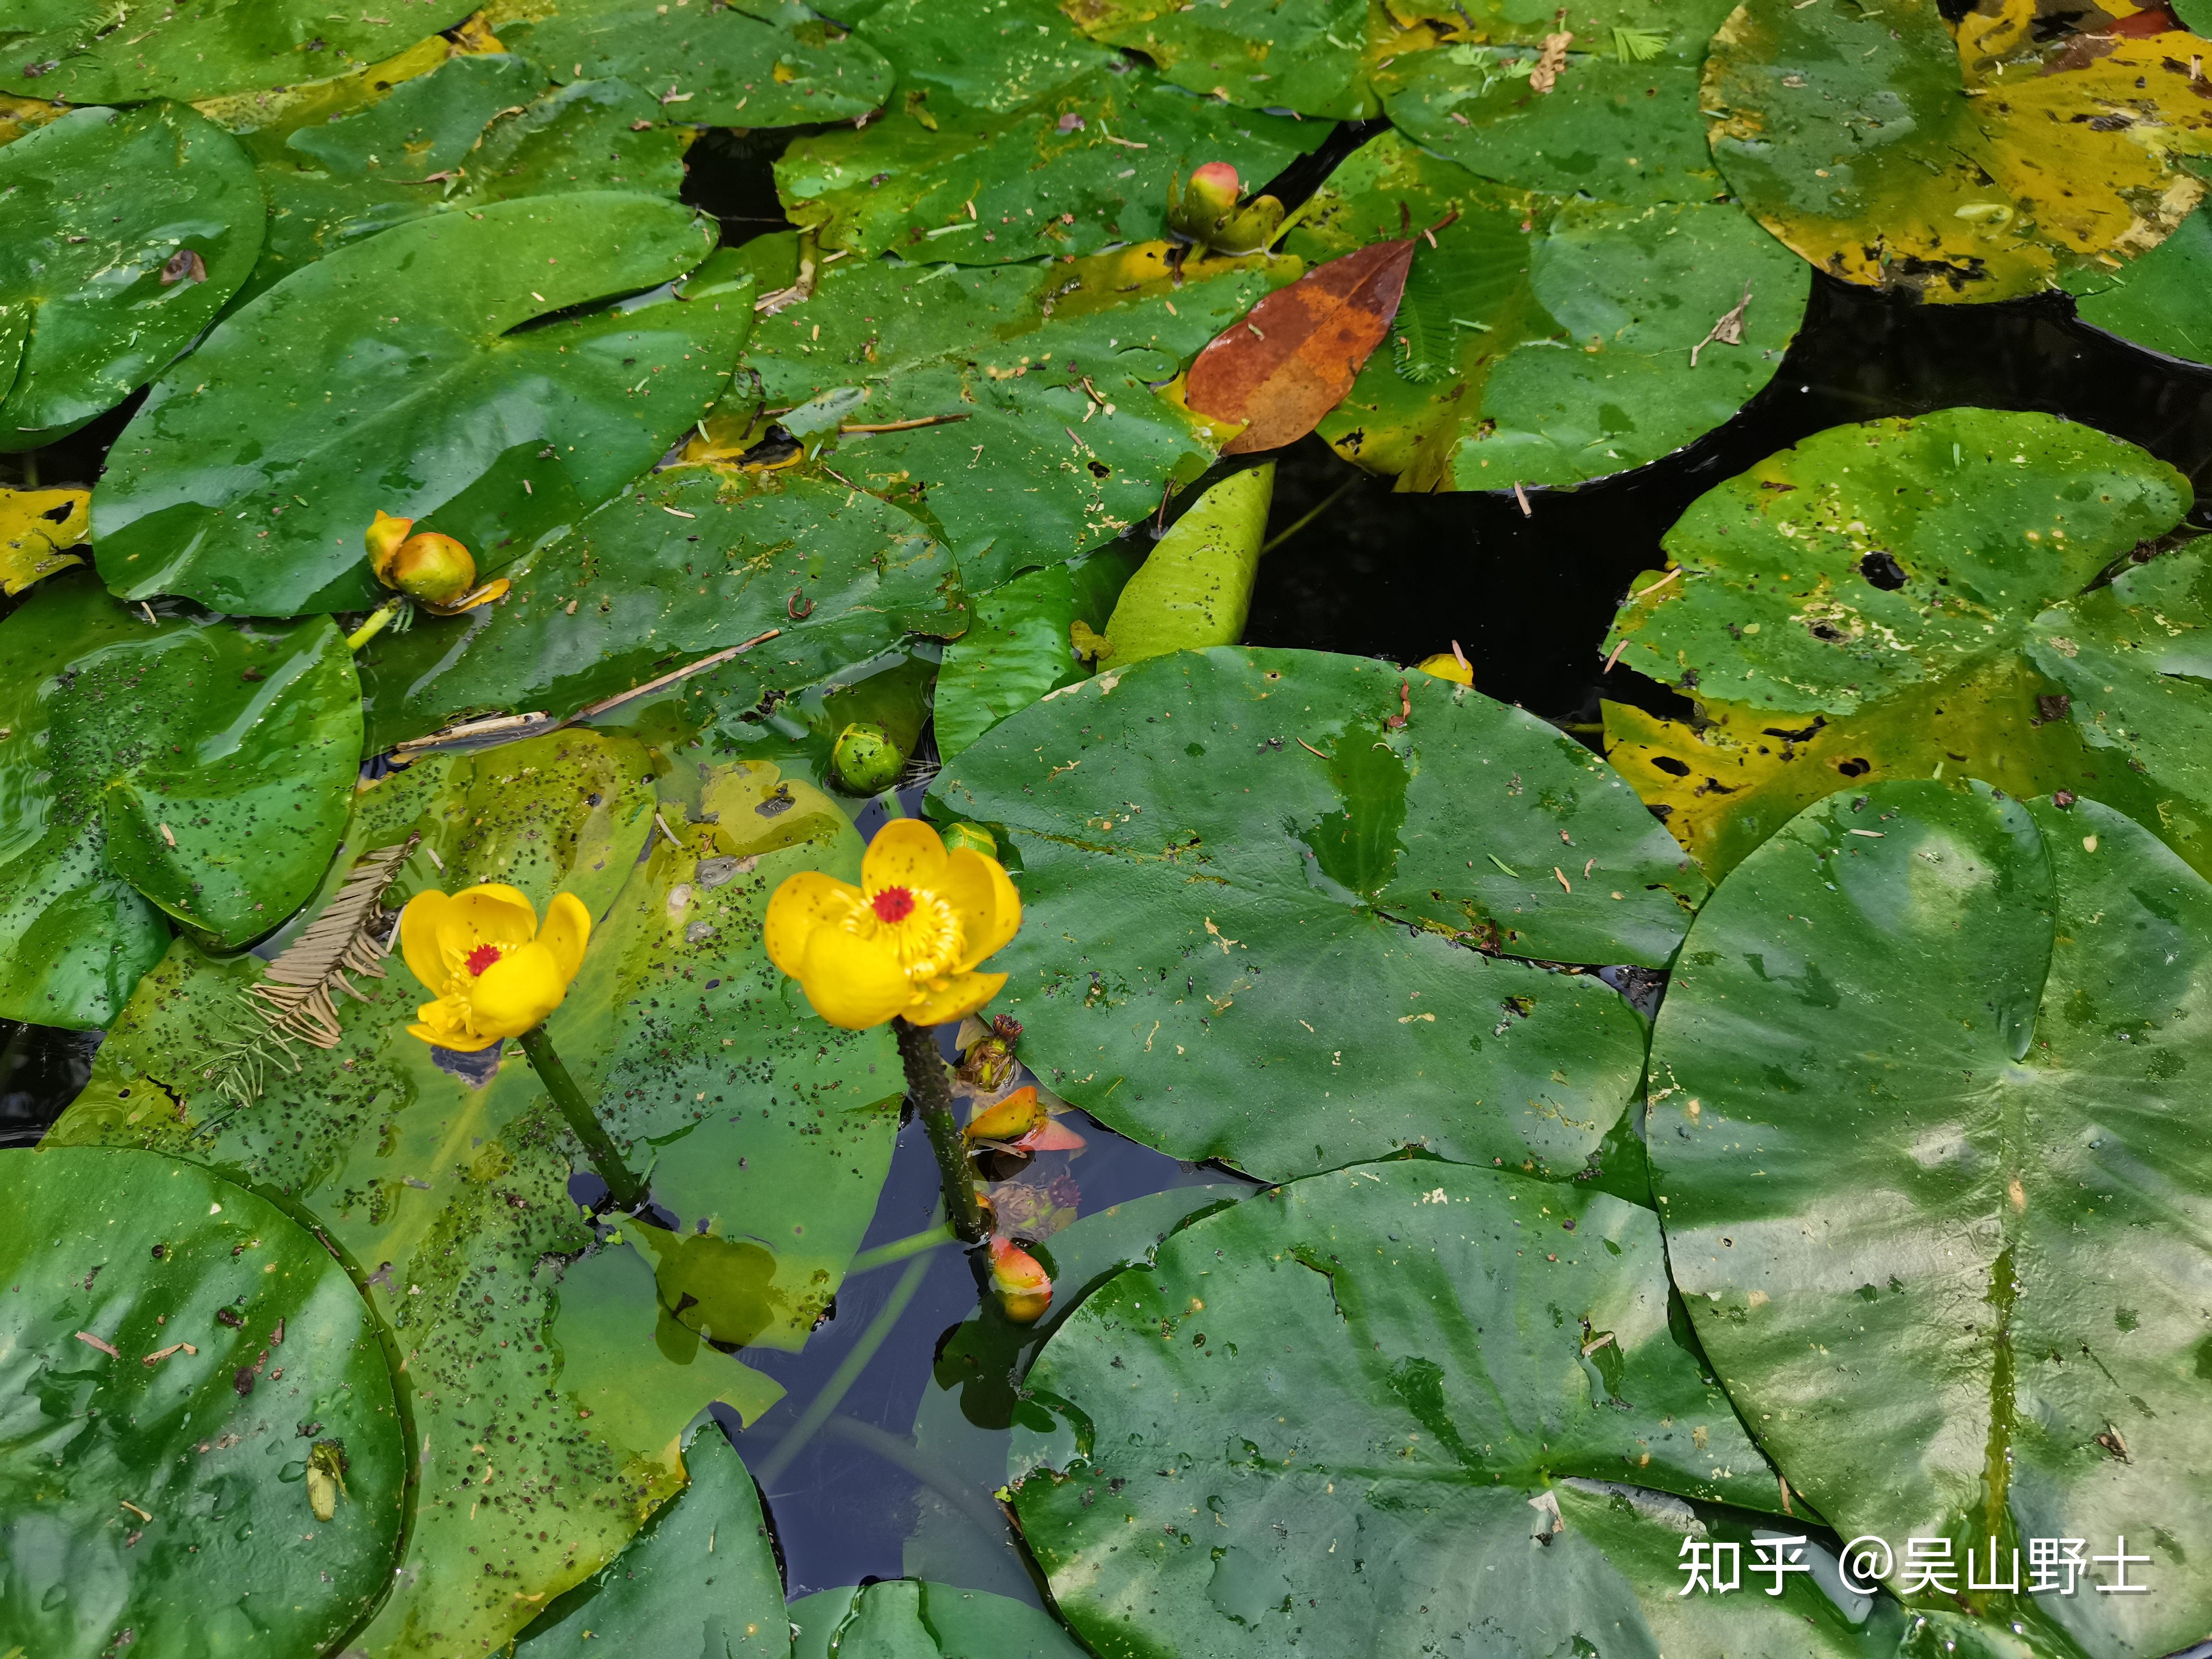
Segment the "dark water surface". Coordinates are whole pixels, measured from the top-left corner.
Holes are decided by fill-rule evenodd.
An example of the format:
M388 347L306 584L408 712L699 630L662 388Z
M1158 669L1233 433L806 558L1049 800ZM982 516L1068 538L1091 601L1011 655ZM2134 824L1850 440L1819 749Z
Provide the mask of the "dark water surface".
M1594 740L1601 696L1677 714L1686 707L1672 691L1623 669L1603 673L1598 642L1632 574L1661 563L1660 537L1697 495L1773 451L1832 424L1961 404L2050 411L2132 440L2204 486L2212 481L2212 372L2156 357L2078 324L2063 296L1991 307L1927 307L1815 278L1808 320L1771 386L1727 426L1668 460L1574 492L1534 491L1525 516L1511 495L1395 495L1310 438L1280 458L1273 523L1284 527L1334 495L1334 503L1263 562L1247 640L1415 661L1458 640L1474 665L1476 687ZM787 1398L733 1437L762 1482L793 1595L911 1572L1038 1601L1031 1570L993 1496L992 1445L963 1432L956 1449L927 1427L945 1415L932 1367L945 1335L978 1305L978 1272L957 1249L944 1249L854 1274L805 1352L744 1356L787 1389ZM0 1145L32 1144L85 1081L98 1036L0 1023ZM693 150L688 198L720 218L730 242L784 227L767 169L788 135L708 133ZM1065 1164L1085 1215L1139 1194L1235 1177L1169 1159L1071 1114L1090 1144ZM917 1232L928 1223L938 1186L920 1125L908 1123L867 1243L871 1249ZM33 459L42 482L88 483L137 399ZM1362 133L1347 134L1285 176L1286 195L1302 196ZM845 1386L832 1412L809 1411L835 1379ZM873 1356L846 1378L848 1358L872 1341ZM906 1304L884 1329L878 1318L902 1294ZM2212 526L2201 501L2192 522Z

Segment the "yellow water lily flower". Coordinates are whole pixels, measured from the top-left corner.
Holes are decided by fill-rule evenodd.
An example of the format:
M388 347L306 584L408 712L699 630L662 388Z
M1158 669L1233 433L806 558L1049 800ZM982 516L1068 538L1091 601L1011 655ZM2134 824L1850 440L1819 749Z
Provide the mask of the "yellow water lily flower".
M418 894L406 904L399 923L402 953L410 969L437 999L417 1008L420 1023L409 1027L410 1033L435 1046L469 1053L530 1030L559 1006L580 965L592 926L588 910L573 894L560 893L552 899L542 929L530 898L511 885L485 883L450 896L434 890Z
M995 860L963 847L948 854L936 830L917 819L895 819L881 829L865 851L860 889L818 872L802 872L787 878L772 897L764 919L764 944L769 958L781 971L799 980L816 1011L832 1025L863 1030L901 1016L920 1026L960 1018L984 1006L1006 982L1006 975L974 972L975 966L1012 938L1020 923L1021 902L1006 872Z

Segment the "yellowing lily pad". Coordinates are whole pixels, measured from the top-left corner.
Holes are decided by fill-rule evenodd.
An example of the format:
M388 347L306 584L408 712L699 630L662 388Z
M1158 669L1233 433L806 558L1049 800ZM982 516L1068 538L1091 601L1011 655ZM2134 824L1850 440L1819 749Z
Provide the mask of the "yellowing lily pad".
M89 491L80 489L0 490L0 592L13 597L42 578L82 562L79 556L65 550L82 544L88 530Z
M2159 245L2182 223L2207 191L2190 163L2212 153L2212 105L2189 67L2212 43L2160 27L2165 14L2136 10L2124 0L2047 19L2030 0L1989 0L1948 24L1936 0L1900 0L1871 8L1847 0L1747 0L1721 26L1707 62L1705 93L1715 155L1732 189L1765 226L1820 268L1845 281L1911 289L1933 301L2001 300L2058 286L2075 271L2118 270Z
M2212 787L2184 742L2136 748L2143 727L2159 728L2202 693L2190 680L2200 556L2188 547L2159 554L2142 575L2167 586L2179 623L2153 627L2141 606L2115 605L2124 575L2106 585L2106 572L2130 552L2148 559L2191 503L2186 480L2135 446L2045 415L1960 409L1820 432L1700 496L1663 540L1674 568L1639 578L1602 648L1621 663L1694 696L1705 714L1695 731L1616 708L1607 718L1618 762L1712 875L1726 870L1798 809L1830 791L1904 777L1980 778L2019 795L2065 789L2090 793L2162 824L2191 862L2212 861Z

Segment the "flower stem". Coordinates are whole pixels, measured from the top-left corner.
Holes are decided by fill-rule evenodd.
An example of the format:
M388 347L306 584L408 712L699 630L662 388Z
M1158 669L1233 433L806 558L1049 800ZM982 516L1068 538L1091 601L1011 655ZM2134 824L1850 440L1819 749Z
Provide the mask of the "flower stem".
M380 606L368 616L360 627L347 637L346 643L349 651L356 653L369 641L390 623L407 601L404 595L396 595Z
M964 1141L953 1116L946 1070L930 1028L914 1025L902 1017L895 1017L891 1023L903 1066L909 1096L914 1101L939 1164L946 1212L956 1234L969 1244L982 1242L985 1233Z
M626 1213L635 1211L647 1197L643 1183L627 1169L613 1141L599 1121L550 1042L542 1024L522 1032L518 1041L547 1092L574 1133L582 1143L591 1164L608 1186L614 1206Z

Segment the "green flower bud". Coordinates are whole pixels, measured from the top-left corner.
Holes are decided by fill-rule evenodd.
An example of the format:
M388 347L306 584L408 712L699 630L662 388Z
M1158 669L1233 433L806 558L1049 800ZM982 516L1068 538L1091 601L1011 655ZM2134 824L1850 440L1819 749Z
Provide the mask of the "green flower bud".
M907 757L881 726L868 721L848 724L837 738L832 754L833 780L845 793L860 795L876 795L896 783L906 763Z
M942 832L942 840L948 852L964 848L990 858L996 858L996 841L987 830L971 823L955 823Z

